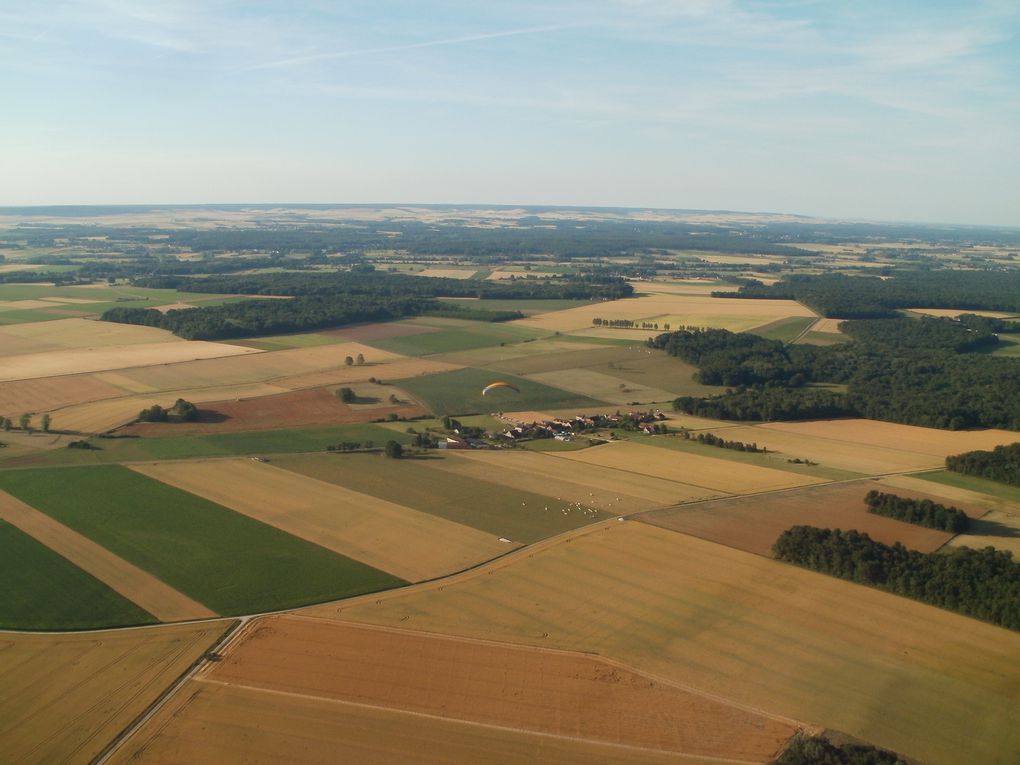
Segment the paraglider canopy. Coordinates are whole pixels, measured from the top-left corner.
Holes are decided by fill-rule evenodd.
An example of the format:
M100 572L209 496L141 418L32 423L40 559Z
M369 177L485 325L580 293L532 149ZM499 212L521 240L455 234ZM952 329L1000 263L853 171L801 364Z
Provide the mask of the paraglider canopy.
M501 381L496 381L486 386L482 391L483 397L491 391L500 389L501 388L507 388L516 392L520 393L519 389L515 386L509 383Z

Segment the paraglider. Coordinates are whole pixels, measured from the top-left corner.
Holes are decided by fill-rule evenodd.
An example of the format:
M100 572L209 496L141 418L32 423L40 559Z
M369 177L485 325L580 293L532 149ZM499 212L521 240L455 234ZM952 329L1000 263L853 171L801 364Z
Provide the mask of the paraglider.
M520 393L519 389L515 386L509 383L501 381L496 381L486 386L482 391L483 396L487 395L491 391L503 388L508 388L518 393Z

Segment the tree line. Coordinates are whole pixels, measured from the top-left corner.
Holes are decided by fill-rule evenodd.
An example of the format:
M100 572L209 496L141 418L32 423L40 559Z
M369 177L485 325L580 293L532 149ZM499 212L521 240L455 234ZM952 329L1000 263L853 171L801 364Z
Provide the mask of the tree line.
M870 586L992 623L1009 629L1020 630L1020 564L1015 563L1010 552L987 547L981 550L964 547L954 549L950 552L924 553L908 549L899 543L890 546L872 540L868 535L854 530L824 529L807 526L795 526L780 535L772 547L775 558L816 571Z
M798 733L788 743L786 748L778 758L772 761L769 765L908 765L905 761L893 752L863 744L849 743L836 745L823 735L815 736Z
M998 446L991 450L977 450L947 457L946 466L949 470L963 474L976 476L1020 487L1020 442L1011 444Z
M930 427L957 429L976 427L1020 429L1020 370L1016 360L972 352L994 346L999 340L980 316L962 321L928 317L849 321L840 325L853 341L831 346L791 345L749 334L717 329L686 329L653 337L648 343L698 367L695 379L703 384L725 386L730 390L712 397L681 396L674 401L674 409L698 416L736 420L814 419L845 416L856 416Z
M878 277L835 274L810 275L793 274L770 286L754 280L737 290L712 292L717 297L788 299L802 302L824 316L834 318L889 318L895 316L897 309L914 308L945 308L965 310L991 310L1020 312L1020 271L1003 269L976 271L948 270L899 272L887 280Z
M680 428L679 435L686 440L692 440L702 444L744 452L759 453L766 453L768 450L764 447L760 447L755 443L748 443L737 441L726 440L712 433L706 432L693 433L686 428Z
M906 498L893 494L872 490L867 493L865 500L869 512L920 526L956 533L963 533L968 529L970 520L966 513L958 508L940 504L928 499L919 499Z

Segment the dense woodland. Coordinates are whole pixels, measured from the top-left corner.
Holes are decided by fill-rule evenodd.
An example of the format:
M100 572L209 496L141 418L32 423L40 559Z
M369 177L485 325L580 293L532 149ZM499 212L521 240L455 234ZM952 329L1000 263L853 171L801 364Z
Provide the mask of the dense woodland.
M948 469L959 473L976 476L1020 487L1020 442L996 447L990 451L978 450L947 457L946 464Z
M801 302L827 317L838 318L888 318L896 315L896 309L915 308L950 308L964 310L992 310L1020 312L1020 270L977 271L945 270L901 273L887 279L836 274L814 275L791 275L771 286L753 280L734 292L715 292L716 297L791 299Z
M970 520L965 512L955 507L947 506L925 499L917 500L875 490L870 490L864 498L869 512L920 526L956 533L963 533L968 529Z
M1010 552L987 547L981 550L962 547L949 552L925 553L909 550L900 543L890 546L877 542L861 532L814 528L810 526L796 526L781 534L772 549L778 559L847 580L875 587L1011 629L1020 630L1020 564L1015 563Z
M868 745L850 743L838 745L834 744L823 736L813 736L799 733L792 738L784 751L771 765L908 765L905 761L894 753Z
M657 336L650 344L699 367L695 377L702 384L728 386L729 391L714 397L680 397L673 402L676 410L699 416L738 420L814 419L841 416L857 416L923 426L956 429L976 427L993 427L1020 430L1020 365L1016 360L974 352L996 346L995 320L964 316L962 320L927 318L847 321L840 326L855 341L831 346L791 345L749 334L737 334L718 329L687 329ZM845 385L845 392L817 385Z
M159 327L186 339L212 340L314 330L362 322L384 321L425 314L482 321L504 321L521 317L520 312L485 310L439 302L436 297L461 296L496 297L504 299L606 298L630 295L634 289L620 279L612 278L602 282L569 281L562 283L534 282L507 284L377 273L344 272L328 274L261 274L256 276L191 278L183 277L153 277L136 281L139 286L174 288L187 291L291 297L278 300L248 300L224 305L168 311L165 315L151 308L112 308L103 313L102 320Z

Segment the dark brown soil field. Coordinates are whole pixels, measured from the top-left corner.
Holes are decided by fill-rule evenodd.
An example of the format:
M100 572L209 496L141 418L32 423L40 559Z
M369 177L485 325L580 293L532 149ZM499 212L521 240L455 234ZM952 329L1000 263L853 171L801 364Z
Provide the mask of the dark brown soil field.
M899 542L912 549L927 552L935 550L952 538L952 534L906 523L867 512L863 497L872 489L918 498L927 497L941 502L937 497L894 488L870 481L817 486L771 494L709 501L692 505L653 511L638 517L640 521L761 555L771 555L771 546L782 532L796 525L809 525L824 528L854 529L869 534L874 540L887 544Z
M235 401L212 402L201 404L199 410L199 421L190 423L136 423L120 429L118 433L147 437L197 435L246 431L254 431L368 422L387 417L391 412L406 418L426 414L420 407L404 405L354 409L344 404L329 390L318 388L290 392Z
M294 697L328 699L553 735L663 751L762 762L774 755L795 729L789 724L656 680L594 656L393 629L358 626L303 617L285 616L261 620L226 656L199 677L207 681L278 692L282 710Z

